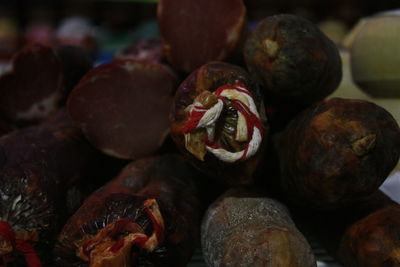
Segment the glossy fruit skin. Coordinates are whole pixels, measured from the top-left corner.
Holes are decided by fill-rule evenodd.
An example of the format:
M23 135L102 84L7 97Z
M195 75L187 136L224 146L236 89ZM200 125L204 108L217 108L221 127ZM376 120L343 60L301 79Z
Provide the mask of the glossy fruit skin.
M334 98L329 100L320 102L310 107L294 119L285 130L280 138L278 147L281 173L281 184L289 198L299 204L320 209L328 209L341 207L361 198L366 197L376 191L396 165L400 154L400 129L395 119L384 109L368 101Z
M244 161L232 163L227 163L220 160L211 154L207 153L203 162L187 151L185 147L185 138L182 129L187 119L187 115L186 108L193 103L196 97L206 90L213 92L221 86L227 84L232 85L238 81L246 87L252 94L258 110L262 114L263 104L262 97L258 88L245 70L238 66L222 62L215 61L203 65L187 77L181 84L177 90L172 107L170 115L171 136L179 149L190 163L207 175L223 184L233 185L248 184L253 182L252 176L256 169L262 158L266 142L263 141L259 151L252 157ZM261 115L265 129L265 135L267 135L268 125L265 117Z
M334 43L329 39L313 24L308 20L292 15L285 14L268 17L261 21L257 26L254 32L250 35L246 41L244 49L244 55L248 70L259 83L263 85L268 92L281 97L286 97L302 103L310 103L324 98L334 91L338 86L342 76L341 61L338 51Z

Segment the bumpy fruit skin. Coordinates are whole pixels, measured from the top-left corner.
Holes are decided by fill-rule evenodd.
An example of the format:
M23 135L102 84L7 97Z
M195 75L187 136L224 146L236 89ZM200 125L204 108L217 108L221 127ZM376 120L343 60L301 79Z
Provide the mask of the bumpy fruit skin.
M290 217L287 208L277 201L240 188L236 188L228 191L210 206L203 219L201 235L203 253L207 266L274 266L307 267L316 266L314 256L310 247L303 235L298 230Z
M368 267L381 266L390 267L399 266L400 262L400 214L400 205L395 204L377 211L364 218L350 226L342 239L339 253L341 261L348 267Z
M192 73L179 87L176 93L170 115L171 129L171 136L178 147L185 157L190 162L197 168L203 172L225 184L233 185L248 184L253 181L252 176L262 158L266 142L267 126L266 119L262 112L263 106L262 98L258 89L246 71L239 67L234 65L222 62L211 62L204 65ZM242 83L252 95L255 103L260 114L264 129L264 137L259 149L255 155L244 161L229 163L221 161L211 153L207 153L203 160L198 159L185 148L185 137L182 130L188 119L187 107L193 103L196 97L205 91L213 92L223 85L232 85L237 82Z
M250 73L264 86L267 91L278 96L287 97L302 103L304 102L309 103L322 99L334 91L338 86L342 76L341 65L341 60L337 49L334 43L325 36L317 27L307 20L293 15L276 15L263 19L257 26L254 32L250 35L245 44L244 51L245 60Z
M377 190L395 166L399 158L400 152L400 130L394 118L384 109L372 103L361 100L351 100L334 98L313 105L298 116L291 122L280 137L279 146L279 152L282 186L289 197L301 204L323 209L340 207L358 199L369 195Z
M89 196L82 205L63 227L54 251L57 266L88 266L89 263L84 261L76 255L78 241L96 234L103 228L119 219L131 219L140 225L147 235L153 231L152 224L143 207L142 202L147 199L156 199L165 225L162 234L164 238L152 252L133 248L127 252L133 266L186 266L190 259L198 242L200 225L200 203L197 197L197 189L192 179L196 174L192 167L183 160L180 156L172 154L163 154L165 155L145 158L132 162L125 167L118 176ZM110 266L130 266L126 261L124 265L116 265L121 262L111 255ZM127 230L120 238L129 233Z
M20 238L32 244L35 252L40 258L45 266L50 256L49 251L61 226L76 207L79 202L79 193L83 181L90 178L100 167L101 154L88 144L78 127L72 123L65 112L61 112L55 118L39 125L25 128L18 131L14 131L0 138L0 217L2 221L11 224L16 235L25 233L25 236ZM12 254L13 260L10 266L25 266L23 256L19 252ZM71 196L67 191L75 186L75 195ZM0 239L4 238L3 231L0 235ZM95 184L92 180L90 183Z

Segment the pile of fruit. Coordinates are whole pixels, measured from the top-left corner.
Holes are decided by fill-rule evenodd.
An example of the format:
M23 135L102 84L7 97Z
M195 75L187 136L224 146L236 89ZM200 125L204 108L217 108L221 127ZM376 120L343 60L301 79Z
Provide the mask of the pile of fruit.
M195 0L161 0L158 5L158 20L162 41L144 40L118 53L112 62L93 67L77 47L52 48L35 44L25 47L14 55L11 68L0 77L0 266L115 266L187 266L197 246L201 248L208 266L316 266L316 259L303 231L311 233L336 260L347 266L400 266L400 206L378 189L396 165L400 155L400 129L392 115L382 107L365 100L330 98L342 80L342 62L337 46L310 21L294 15L283 14L265 17L253 31L246 28L246 8L242 0L199 1Z

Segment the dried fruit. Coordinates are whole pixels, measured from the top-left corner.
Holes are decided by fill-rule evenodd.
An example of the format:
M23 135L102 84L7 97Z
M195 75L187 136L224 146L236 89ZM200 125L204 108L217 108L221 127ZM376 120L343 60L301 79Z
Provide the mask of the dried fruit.
M175 142L183 153L197 168L227 184L237 184L250 183L254 172L263 154L266 132L266 119L263 113L263 103L258 90L246 72L240 67L226 63L218 62L212 62L204 65L190 75L179 87L176 94L171 115L171 135Z
M334 43L330 40L314 25L305 19L292 15L275 15L264 19L259 23L254 31L246 41L244 49L244 56L249 71L256 79L260 83L264 86L266 91L280 97L285 97L304 103L310 103L314 101L322 99L334 91L338 85L341 79L341 60L337 49Z
M223 195L210 206L204 217L201 232L203 255L208 266L279 266L306 267L317 266L310 246L304 237L299 231L291 219L288 210L278 201L261 196L253 192L242 189L231 189Z
M400 205L394 204L377 211L360 220L349 227L342 239L339 252L341 261L347 266L352 267L398 266L400 263L400 213Z
M204 0L200 1L196 0L160 0L158 7L158 20L165 53L168 60L173 66L182 71L189 73L207 62L215 60L225 60L238 44L243 29L245 24L245 18L246 10L242 0Z
M97 148L108 155L125 159L132 159L153 153L160 147L169 131L168 113L173 99L173 94L177 85L177 79L167 66L156 63L142 62L126 59L102 65L93 69L85 75L69 96L67 105L69 113L73 120L79 124L88 140Z
M190 177L194 177L196 172L180 157L176 155L163 155L139 160L127 165L117 177L91 195L65 225L60 235L55 251L57 266L79 266L83 265L96 266L186 266L194 251L198 237L200 225L200 209L196 189Z
M2 241L0 247L0 255L7 257L16 266L23 266L23 255L29 266L41 266L34 263L47 260L50 256L49 249L54 243L57 233L66 219L76 207L69 205L80 201L75 199L69 199L69 190L86 178L93 174L94 170L101 169L101 154L87 143L79 128L71 122L65 112L55 119L37 126L29 127L0 137L0 237ZM2 244L9 249L2 250ZM20 253L10 253L16 251Z
M359 198L367 196L377 190L395 166L399 158L400 152L400 130L394 118L384 109L372 103L361 100L350 100L334 98L316 104L309 108L293 120L284 131L278 146L281 165L282 179L281 183L288 196L300 204L320 208L330 208L342 206Z

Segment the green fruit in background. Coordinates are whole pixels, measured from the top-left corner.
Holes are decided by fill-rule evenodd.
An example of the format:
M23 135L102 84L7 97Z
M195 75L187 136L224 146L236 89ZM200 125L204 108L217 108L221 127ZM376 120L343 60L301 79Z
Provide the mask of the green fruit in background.
M361 26L357 27L355 35L351 45L351 67L353 80L359 87L370 95L376 97L400 97L400 12L387 12L378 14L360 21Z

